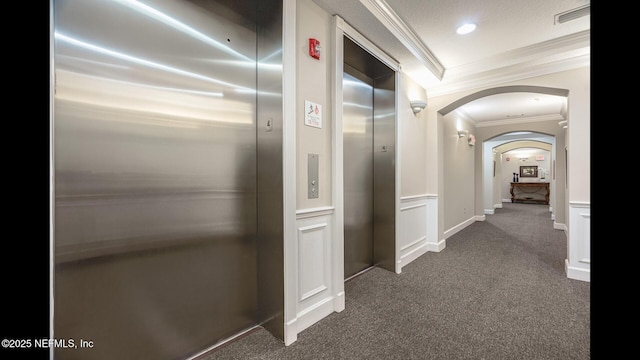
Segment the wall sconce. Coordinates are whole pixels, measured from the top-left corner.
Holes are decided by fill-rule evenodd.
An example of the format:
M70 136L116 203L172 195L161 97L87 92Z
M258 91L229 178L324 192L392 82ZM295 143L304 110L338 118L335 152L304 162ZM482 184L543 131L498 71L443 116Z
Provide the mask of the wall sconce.
M458 134L459 138L461 138L467 135L468 132L465 130L458 130Z
M425 101L419 100L415 100L410 102L410 105L415 115L416 114L417 114L423 110L426 106L427 105Z
M469 134L468 139L468 145L470 146L474 146L476 141L475 136L473 134Z

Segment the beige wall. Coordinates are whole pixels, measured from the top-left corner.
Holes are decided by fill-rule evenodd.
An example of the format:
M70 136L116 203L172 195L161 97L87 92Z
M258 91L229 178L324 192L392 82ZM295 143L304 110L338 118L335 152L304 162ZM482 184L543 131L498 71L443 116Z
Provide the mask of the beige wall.
M556 122L550 126L556 136L556 140L566 135L566 139L562 139L562 145L557 147L559 154L563 151L565 143L569 148L569 171L568 178L569 184L568 188L570 192L567 198L567 202L579 201L584 202L590 202L590 67L577 69L533 78L511 83L505 85L520 84L560 88L569 90L567 119L569 123L569 129L560 129Z
M591 190L590 183L590 98L590 68L584 68L561 74L565 76L557 80L562 80L569 84L568 119L569 127L567 130L567 138L566 142L569 149L569 156L568 163L570 167L568 180L569 184L569 202L590 202L590 194Z
M569 193L563 199L565 206L571 201L590 202L590 181L589 177L590 167L590 99L589 95L590 83L590 67L577 69L501 84L499 86L522 85L549 87L569 90L568 101L568 110L569 130L560 129L556 121L551 121L476 128L477 141L475 174L468 175L480 180L476 181L476 197L482 197L482 146L477 146L485 140L508 132L526 130L535 131L556 136L556 145L559 161L564 161L563 150L566 142L569 147ZM482 90L496 87L492 86L430 98L427 114L428 131L427 138L428 145L427 162L427 192L439 194L439 214L444 214L444 204L458 203L462 200L454 198L465 195L459 194L450 194L454 199L448 198L443 187L453 179L446 174L449 164L444 162L447 144L456 140L445 135L445 117L438 113L439 110L459 99ZM475 215L483 216L483 201L476 198ZM444 219L439 218L439 236L441 239L446 228ZM558 196L562 190L559 185ZM436 168L440 171L429 171ZM563 162L556 165L563 166Z
M331 36L332 16L326 12L310 0L297 1L297 79L296 83L298 104L297 143L297 209L303 209L334 205L331 201L331 135L332 120L331 115L331 74L332 40ZM410 100L427 100L426 90L401 72L400 79L398 112L399 132L399 145L401 168L401 196L425 195L427 191L426 182L427 127L425 110L416 116L410 108ZM320 191L318 199L307 199L307 157L309 153L320 154ZM323 129L318 129L304 125L304 103L306 99L323 105ZM322 48L320 60L313 59L308 54L308 38L315 38L319 40Z
M444 218L453 226L475 215L483 215L482 199L477 196L482 193L482 141L500 134L525 128L521 126L473 129L467 124L478 140L473 147L458 138L456 124L447 122L437 111L457 100L484 88L431 98L427 97L428 93L403 73L399 75L397 114L401 196L432 195L426 203L427 219L420 218L411 226L423 228L433 249L443 249ZM295 9L295 50L296 72L295 86L296 126L296 210L338 205L332 203L332 133L333 119L331 59L335 57L332 33L332 17L310 0L285 0L285 9ZM296 339L298 332L331 312L344 310L344 292L342 227L341 210L337 207L334 213L301 219L293 226L288 226L285 249L286 260L285 312L287 345ZM572 164L572 179L584 182L577 185L572 193L578 200L589 199L590 182L583 180L589 175L589 69L585 68L500 85L533 85L562 88L570 90L568 114L571 134L566 134L554 121L527 125L526 129L556 135L558 159L563 159L565 142L571 142L571 155L585 157ZM296 230L313 222L322 222L328 230L324 231L322 240L313 242L330 248L318 271L315 261L305 261L305 255L309 260L313 256L299 251ZM329 283L327 291L334 299L319 306L308 298L303 305L299 300L299 287L308 285L320 271L330 271L324 278ZM320 198L307 199L307 157L309 153L320 154ZM323 105L323 129L318 129L304 125L305 99ZM308 38L318 38L322 48L320 61L308 56ZM412 113L408 102L413 99L427 100L427 108L417 116ZM564 178L557 177L558 184L564 184ZM557 167L565 166L558 161ZM285 25L290 17L285 16ZM437 206L437 213L431 210Z
M313 208L332 205L331 170L331 131L332 123L331 114L332 110L331 97L330 69L332 56L330 43L331 39L331 16L310 0L302 0L297 2L297 70L296 78L297 98L297 198L297 209ZM319 155L319 198L313 199L308 199L307 172L307 157L310 153ZM323 125L321 129L304 125L305 100L322 105L322 119ZM320 40L321 50L320 59L317 60L308 55L308 43L310 37Z
M475 154L474 149L482 144L470 146L467 137L458 137L458 130L467 131L471 134L475 133L472 123L458 117L454 114L446 115L443 124L444 167L446 175L443 189L446 202L443 206L445 223L445 230L461 224L470 219L474 216L475 192L475 181L474 172L475 164L474 160Z
M425 110L415 115L410 106L410 100L421 100L426 101L426 91L419 85L405 74L400 74L400 82L398 112L398 118L400 133L399 147L401 166L401 197L426 194L426 158L427 148L426 133L427 127Z
M438 236L441 240L446 229L444 219L449 218L446 226L454 226L456 222L474 214L478 216L484 216L482 195L483 191L482 176L482 141L510 131L529 130L542 132L556 136L558 156L562 156L565 144L569 146L569 158L568 195L562 199L566 205L570 201L590 202L590 96L590 67L578 69L501 84L499 86L522 85L550 87L569 90L567 114L570 128L564 131L553 121L523 125L509 125L474 129L478 144L472 148L476 153L474 166L459 162L451 151L455 151L458 140L455 127L448 125L438 111L460 98L491 87L484 87L427 99L427 108L417 116L412 113L408 102L415 97L424 99L425 91L406 75L401 74L398 107L399 145L401 168L401 196L438 194ZM331 61L331 37L332 17L310 0L297 1L297 117L297 209L305 209L332 205L331 172ZM307 199L307 157L309 153L320 154L320 197L316 199ZM323 105L323 129L304 126L304 103L306 99ZM320 61L308 56L308 38L320 39L322 49ZM452 191L460 186L460 181L476 181L472 191ZM467 176L460 176L461 169L472 172ZM469 198L476 199L469 211ZM445 191L445 184L449 185L449 191ZM455 175L448 175L453 168Z

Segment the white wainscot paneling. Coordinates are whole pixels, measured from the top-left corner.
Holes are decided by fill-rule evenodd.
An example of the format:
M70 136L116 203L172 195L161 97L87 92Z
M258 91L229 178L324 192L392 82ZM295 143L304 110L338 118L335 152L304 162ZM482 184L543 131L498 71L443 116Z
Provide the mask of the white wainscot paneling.
M405 266L427 252L429 248L427 241L427 197L426 196L418 196L406 197L401 199L400 216L400 263L401 267Z
M332 283L333 278L331 252L332 224L334 211L332 207L301 210L297 212L296 226L297 230L296 242L297 246L297 293L296 316L290 325L295 327L295 332L299 333L333 312L343 310L335 308L337 294L333 294L337 288Z
M299 296L298 301L301 302L327 289L329 276L326 261L328 257L327 234L328 223L324 222L322 223L298 227L298 254L299 266L298 270L299 278Z
M570 221L569 233L568 258L566 261L565 268L568 278L590 282L590 203L576 202L571 202L569 211Z

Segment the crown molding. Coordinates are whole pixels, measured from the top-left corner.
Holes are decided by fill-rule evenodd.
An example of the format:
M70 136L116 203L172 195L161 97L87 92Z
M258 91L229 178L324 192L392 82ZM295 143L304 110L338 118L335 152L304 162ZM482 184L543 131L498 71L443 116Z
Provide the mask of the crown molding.
M397 14L384 0L359 0L380 22L384 26L426 67L440 80L442 80L445 72L445 68L425 44L420 39L415 33Z
M590 66L590 29L581 32L504 53L475 63L446 70L444 78L439 82L432 82L424 85L427 90L429 96L439 96L482 87L494 86L509 82Z
M469 64L446 69L444 79L452 78L465 77L474 74L490 71L497 68L503 68L547 57L551 58L560 54L569 54L564 56L567 57L571 56L570 54L582 54L590 52L590 30L583 31L535 44L506 52Z
M429 98L478 88L494 86L506 83L549 74L590 66L590 54L583 54L574 57L559 59L556 58L546 61L539 59L506 67L494 69L466 76L464 79L448 79L436 85L426 87Z
M385 0L359 0L362 5L388 30L392 33L415 58L419 64L423 65L427 69L413 71L407 75L423 85L430 97L444 95L484 87L494 86L505 83L590 66L590 29L510 51L476 62L452 68L445 69L438 59L416 34L391 7Z

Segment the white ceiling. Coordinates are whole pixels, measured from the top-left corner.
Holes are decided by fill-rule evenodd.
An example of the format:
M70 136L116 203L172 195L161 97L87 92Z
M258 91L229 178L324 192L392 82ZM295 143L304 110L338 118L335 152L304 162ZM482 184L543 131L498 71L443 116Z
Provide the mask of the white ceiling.
M405 73L425 88L429 97L480 87L485 87L590 65L590 14L557 24L556 15L585 7L590 11L590 0L312 0L332 15L337 14L347 23L397 61ZM566 98L532 93L510 93L490 96L472 102L458 109L461 114L477 124L493 125L497 121L507 121L564 118ZM468 21L477 23L476 31L466 35L458 35L455 28Z

